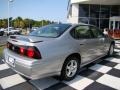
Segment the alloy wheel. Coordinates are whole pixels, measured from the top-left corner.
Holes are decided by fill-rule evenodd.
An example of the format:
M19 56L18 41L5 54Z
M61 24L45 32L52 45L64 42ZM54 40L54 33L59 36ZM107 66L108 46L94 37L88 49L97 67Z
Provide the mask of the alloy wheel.
M78 68L77 64L78 65L76 60L72 60L67 64L66 69L66 73L67 77L72 77L76 74L77 70L77 66Z

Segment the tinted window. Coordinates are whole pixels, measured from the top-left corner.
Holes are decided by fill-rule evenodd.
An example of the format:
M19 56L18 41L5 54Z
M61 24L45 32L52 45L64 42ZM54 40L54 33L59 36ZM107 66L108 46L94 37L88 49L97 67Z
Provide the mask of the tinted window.
M99 27L99 19L90 18L89 24L90 23L92 25L94 25L98 27Z
M79 22L80 22L88 24L89 22L89 18L87 17L84 18L84 17L80 18L79 17Z
M100 18L109 18L110 16L110 6L108 5L101 5L101 11L100 15L101 13Z
M79 4L79 17L78 21L83 23L90 24L94 25L102 29L107 28L109 28L109 18L113 16L120 16L120 5L102 5L88 4Z
M79 26L75 28L71 31L72 38L73 37L76 39L87 39L92 38L92 35L90 29L89 31L89 26Z
M111 17L114 16L119 16L120 14L120 5L114 5L112 6L111 7Z
M101 29L108 28L109 28L109 19L100 19L100 25Z
M65 31L72 25L66 24L52 24L50 25L49 25L42 27L37 30L30 33L29 35L32 36L47 37L54 37L52 38L57 37L58 37L64 33L64 31Z
M90 27L91 30L95 38L100 38L104 37L104 33L103 35L102 30L101 32L98 28L94 27Z
M79 6L79 16L82 17L89 17L89 5L87 5L83 4L85 5L81 4Z
M100 9L100 5L90 5L90 17L97 18L99 18Z

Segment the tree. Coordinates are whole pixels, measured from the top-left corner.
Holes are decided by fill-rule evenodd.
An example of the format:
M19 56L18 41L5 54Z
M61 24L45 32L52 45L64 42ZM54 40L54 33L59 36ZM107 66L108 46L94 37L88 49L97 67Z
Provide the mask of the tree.
M14 19L11 17L9 18L10 24L10 26L13 26L15 28L26 28L39 27L53 23L55 22L47 20L36 21L28 18L24 19L23 19L20 17L18 17ZM8 20L6 19L0 19L0 28L7 28L7 24Z
M23 20L21 17L17 17L16 20L15 18L13 23L15 28L21 28L20 22L24 21Z
M30 20L28 19L24 19L25 27L26 28L30 27Z
M2 22L2 26L3 28L7 28L8 24L8 23L7 19L3 19Z
M0 21L0 28L2 28L2 18Z
M23 20L19 22L20 28L24 28L25 26L25 24Z

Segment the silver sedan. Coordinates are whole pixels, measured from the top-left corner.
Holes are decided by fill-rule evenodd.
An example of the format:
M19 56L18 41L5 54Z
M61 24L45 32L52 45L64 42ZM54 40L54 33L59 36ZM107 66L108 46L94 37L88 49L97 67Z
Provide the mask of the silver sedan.
M30 33L29 35L25 36L16 35L10 36L7 43L7 47L4 51L4 62L8 64L12 69L21 75L31 79L36 79L50 76L55 75L60 75L61 79L68 80L72 80L77 74L80 68L106 55L112 56L114 52L114 48L115 44L114 40L109 37L108 36L103 34L98 28L92 25L82 24L78 24L74 25L70 24L52 24L40 28L37 30Z

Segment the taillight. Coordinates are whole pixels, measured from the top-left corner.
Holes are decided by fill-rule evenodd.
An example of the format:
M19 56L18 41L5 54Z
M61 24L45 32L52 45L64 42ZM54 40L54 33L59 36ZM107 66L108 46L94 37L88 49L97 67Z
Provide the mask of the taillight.
M22 47L24 46L20 47L20 54L26 56L30 58L39 59L41 59L41 55L38 49L35 47L29 46L31 47Z
M25 48L24 47L20 47L20 52L23 56L25 53Z
M7 48L8 48L14 52L21 55L31 58L36 59L41 59L41 55L40 52L36 47L32 46L22 46L14 45L8 42L7 44Z
M33 48L29 47L31 48L28 48L27 52L27 56L31 58L33 58L35 56L35 52Z

